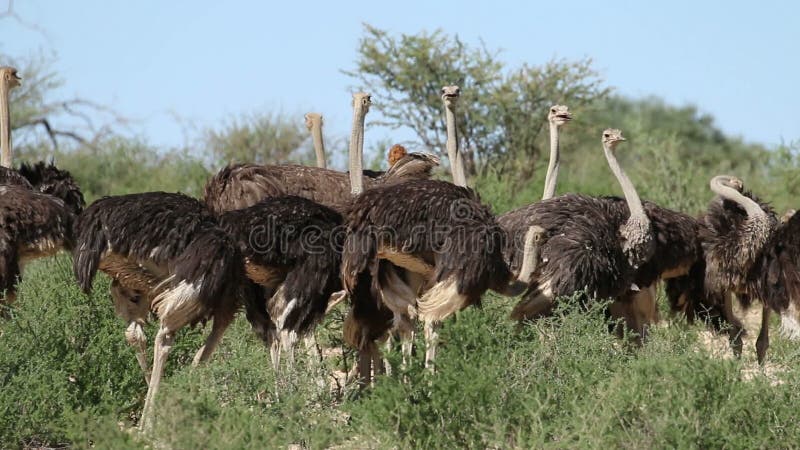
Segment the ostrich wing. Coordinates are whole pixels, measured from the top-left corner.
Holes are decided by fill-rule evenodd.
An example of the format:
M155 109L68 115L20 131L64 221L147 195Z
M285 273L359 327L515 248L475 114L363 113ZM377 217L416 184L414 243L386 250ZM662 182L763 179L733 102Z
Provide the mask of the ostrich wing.
M425 179L430 178L433 169L440 164L440 159L434 155L423 153L410 153L398 161L386 172L379 177L379 181L385 183L390 183L415 179Z

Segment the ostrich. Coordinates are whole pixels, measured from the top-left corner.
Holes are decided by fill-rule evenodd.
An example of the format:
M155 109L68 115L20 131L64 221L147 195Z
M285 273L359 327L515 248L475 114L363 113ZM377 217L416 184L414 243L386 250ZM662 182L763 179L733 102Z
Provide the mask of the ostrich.
M459 183L466 183L455 139L453 113L460 91L455 85L442 89L442 98L448 112L448 147L455 184L433 180L415 180L368 190L356 198L347 215L348 233L342 257L342 274L346 290L353 296L352 308L345 324L345 340L359 350L359 373L362 380L370 380L370 363L376 360L377 347L374 343L392 329L404 338L404 355L411 349L409 339L416 319L423 321L426 343L425 366L431 368L435 358L439 325L450 315L470 305L478 304L483 293L489 288L505 295L518 295L526 285L514 279L502 257L502 247L505 235L489 209L481 203L476 193ZM381 302L376 305L373 299L376 294Z
M301 203L293 196L293 202L300 211L310 211L312 203L317 208L335 207L338 211L351 201L351 184L361 190L363 184L382 183L396 176L401 180L405 170L411 170L414 165L427 176L438 161L425 157L407 159L403 167L396 166L378 180L363 180L361 176L352 176L361 173L363 146L364 120L371 104L371 95L357 92L353 97L354 120L350 144L350 172L346 173L325 169L290 165L258 166L252 165L230 166L224 169L206 184L204 203L215 213L231 232L243 239L239 245L249 245L243 230L236 231L230 221L234 223L243 221L240 215L233 214L228 218L229 212L243 209L246 216L255 215L260 217L252 220L262 220L268 217L273 218L278 227L286 227L297 222L292 216L292 210L287 206L278 210L284 215L267 214L261 202L270 204L288 195L307 198L309 202ZM280 268L279 273L265 279L254 272L247 272L250 279L263 288L266 299L266 308L271 313L268 317L260 310L251 308L251 315L263 323L254 325L259 334L270 345L273 365L278 369L281 347L293 350L298 334L305 334L320 317L316 316L316 297L311 298L309 292L298 290L303 286L294 279L301 274L308 275L308 267L303 267L304 260L296 260L293 265ZM300 325L280 318L309 307L314 319ZM306 117L311 124L321 125L321 118L310 113ZM332 226L341 225L341 217L337 223L331 222ZM338 262L332 273L338 273ZM261 267L266 264L262 254ZM265 319L273 322L264 324Z
M645 336L647 324L656 319L654 284L660 279L671 278L686 273L700 254L697 222L690 217L640 200L633 185L616 160L615 152L619 143L625 141L620 130L608 129L603 132L602 139L605 156L624 193L625 199L614 197L593 197L576 194L569 194L549 199L514 210L500 217L499 222L511 236L506 251L512 269L522 266L522 238L533 225L538 227L538 260L535 264L533 278L528 291L512 312L512 318L519 320L531 319L549 313L555 299L581 292L592 298L610 298L615 300L609 309L612 315L624 318L626 326L639 334L638 342Z
M792 215L779 222L771 208L761 203L750 193L742 191L743 183L735 177L722 175L711 178L710 189L720 197L712 202L706 215L703 244L706 261L705 285L707 290L713 293L733 291L746 308L754 298L762 301L762 324L756 343L758 363L764 363L769 343L769 316L771 311L782 313L796 311L800 295L800 216Z
M0 147L3 163L0 167L0 302L11 304L16 300L16 283L21 277L23 266L31 260L52 255L62 249L71 250L73 241L72 222L85 205L79 188L69 173L42 162L32 166L25 164L17 171L10 168L12 152L10 130L9 101L8 96L10 89L20 85L20 80L15 69L3 66L0 70Z
M310 112L304 115L306 126L311 134L316 156L317 168L327 168L326 158L322 134L323 119L321 114L313 112Z
M727 329L730 344L734 353L737 357L741 356L743 346L742 337L744 333L743 323L733 314L733 287L726 283L706 283L707 264L705 250L692 267L688 274L667 280L666 285L666 294L673 312L683 312L689 322L694 322L695 315L718 331ZM733 201L716 198L712 203L708 211L698 218L699 237L703 240L709 236L709 226L716 230L730 229L747 218L746 211ZM758 204L770 217L769 221L773 223L776 219L774 212L768 204L760 202L751 192L743 192L744 187L742 181L731 177L728 185ZM737 296L744 299L746 305L751 301L740 291ZM781 221L789 220L788 211Z
M141 420L142 429L147 429L152 419L155 397L159 388L166 360L174 342L177 331L185 326L209 320L213 321L211 332L192 362L196 365L208 359L232 321L238 304L236 296L247 287L242 255L228 234L220 228L203 203L184 195L159 192L151 192L102 198L91 205L77 219L73 268L79 285L84 292L89 293L97 271L102 271L112 278L111 293L116 311L128 324L125 334L127 341L135 349L138 362L148 380L148 388ZM159 319L159 327L155 340L152 375L146 360L146 338L143 328L151 311Z
M362 176L352 176L353 172L362 174L363 142L364 120L371 104L370 94L358 93L354 95L355 104L353 126L350 142L350 174L328 169L290 165L264 165L242 164L227 166L209 180L204 189L204 200L215 213L219 214L226 211L248 207L265 198L283 195L297 195L341 211L344 206L349 203L354 189L361 189L404 181L410 179L426 179L430 177L432 169L439 164L438 158L431 155L412 153L401 159L384 174L374 179Z

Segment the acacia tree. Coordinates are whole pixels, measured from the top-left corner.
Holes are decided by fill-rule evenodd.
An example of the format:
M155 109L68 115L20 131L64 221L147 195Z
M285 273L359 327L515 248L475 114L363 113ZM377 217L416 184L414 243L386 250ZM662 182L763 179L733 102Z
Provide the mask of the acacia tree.
M202 139L202 148L213 164L225 164L239 162L247 162L259 164L269 164L293 162L310 162L312 155L309 143L309 133L305 128L299 114L294 118L280 114L256 113L240 116L227 121L221 127L205 129Z
M359 42L356 69L343 71L356 80L360 87L375 94L374 103L382 118L376 123L393 128L409 127L426 148L441 154L446 140L445 123L439 91L443 85L456 84L462 87L462 99L457 110L460 141L464 154L468 172L473 175L490 167L500 172L514 171L523 179L529 178L545 143L539 137L546 124L545 119L549 105L556 103L566 103L574 110L605 96L608 92L588 59L575 62L555 60L540 66L527 65L508 70L498 58L499 52L490 50L486 46L470 47L457 36L448 35L440 30L428 33L394 35L369 25L364 25L364 34Z

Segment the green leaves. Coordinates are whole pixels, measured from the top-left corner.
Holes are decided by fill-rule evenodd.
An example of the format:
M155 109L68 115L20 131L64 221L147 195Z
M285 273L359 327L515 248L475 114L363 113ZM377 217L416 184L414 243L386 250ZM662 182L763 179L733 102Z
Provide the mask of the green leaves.
M343 72L355 79L359 89L365 89L374 94L374 104L384 118L376 122L393 128L410 127L427 150L443 154L446 137L443 108L439 93L443 85L457 84L463 89L457 115L461 149L465 156L468 171L472 174L482 173L494 165L504 173L514 173L515 177L528 179L547 139L539 136L546 127L546 112L550 105L564 102L577 111L584 105L605 96L608 92L588 59L576 62L553 60L542 66L524 66L517 69L508 68L500 60L498 51L490 50L484 45L473 47L440 30L430 33L392 35L365 23L363 37L359 43L356 69Z

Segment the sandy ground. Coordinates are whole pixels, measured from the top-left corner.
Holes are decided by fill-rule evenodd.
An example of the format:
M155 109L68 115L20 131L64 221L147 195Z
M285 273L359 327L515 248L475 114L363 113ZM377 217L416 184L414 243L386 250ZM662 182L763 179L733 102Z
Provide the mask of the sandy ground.
M762 307L757 303L747 310L742 309L738 302L734 301L734 314L741 320L746 332L743 338L742 360L744 361L742 372L743 379L749 380L761 375L768 377L773 384L781 384L780 374L785 368L769 361L769 353L767 353L767 362L763 367L758 364L756 358L755 344L761 325ZM727 334L705 330L700 332L699 341L704 348L714 357L726 359L734 359L734 354L730 347ZM770 330L770 337L776 336L778 329L773 326Z

